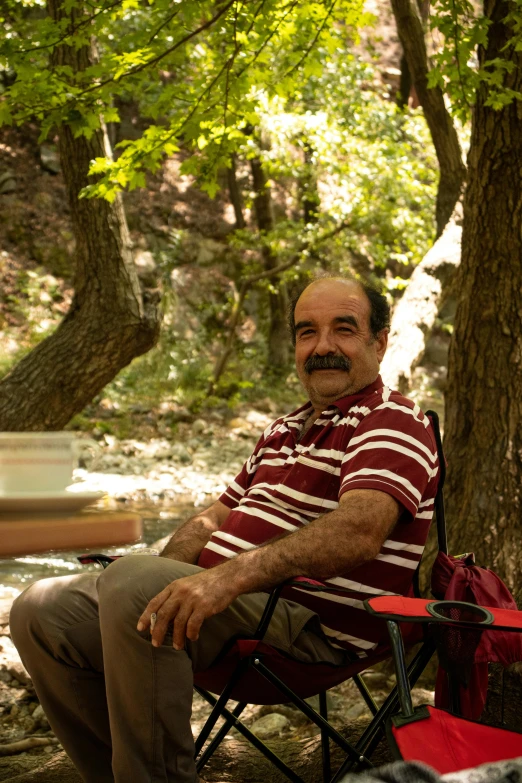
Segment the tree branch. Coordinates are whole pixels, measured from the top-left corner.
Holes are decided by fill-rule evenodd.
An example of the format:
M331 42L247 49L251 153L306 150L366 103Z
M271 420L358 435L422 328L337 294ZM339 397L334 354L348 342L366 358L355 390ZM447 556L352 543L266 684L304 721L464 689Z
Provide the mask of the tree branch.
M436 152L440 170L440 177L436 207L437 236L441 235L445 225L449 221L456 203L459 199L466 174L466 170L456 130L451 117L446 107L442 90L438 87L428 88L428 62L423 27L416 9L410 0L391 0L398 32L414 85L428 125Z

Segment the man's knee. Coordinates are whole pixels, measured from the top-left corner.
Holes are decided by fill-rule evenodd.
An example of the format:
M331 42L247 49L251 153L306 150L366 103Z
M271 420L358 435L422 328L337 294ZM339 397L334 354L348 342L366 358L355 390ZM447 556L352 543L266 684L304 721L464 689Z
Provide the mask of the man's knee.
M37 628L54 635L72 622L71 620L79 621L90 618L95 612L91 598L94 590L94 582L91 573L79 576L56 577L39 580L31 585L15 599L10 612L10 629L14 643L18 646L27 637L34 634Z
M143 612L147 603L170 583L175 580L202 570L195 566L165 558L148 555L133 555L117 559L99 575L97 583L98 592L101 606L113 606L115 611L125 612L129 610L134 613L139 606Z

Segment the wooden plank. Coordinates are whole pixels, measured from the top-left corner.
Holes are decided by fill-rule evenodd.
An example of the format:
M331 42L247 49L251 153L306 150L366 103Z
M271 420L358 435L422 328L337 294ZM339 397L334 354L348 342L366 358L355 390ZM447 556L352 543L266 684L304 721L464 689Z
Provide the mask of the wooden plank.
M140 540L142 532L142 521L140 515L135 513L103 511L81 511L75 514L60 516L55 515L5 514L0 515L0 557L8 557L45 552L52 550L80 550L134 543Z

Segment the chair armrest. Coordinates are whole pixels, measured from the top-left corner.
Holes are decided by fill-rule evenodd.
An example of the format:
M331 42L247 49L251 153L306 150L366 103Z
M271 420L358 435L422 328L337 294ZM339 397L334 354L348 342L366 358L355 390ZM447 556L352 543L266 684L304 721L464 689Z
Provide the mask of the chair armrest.
M467 608L471 613L477 609L477 605L464 602L448 601L440 601L425 599L409 598L402 596L381 596L365 600L365 608L369 613L382 619L397 622L456 624L465 627L482 627L486 630L498 630L518 632L522 632L522 612L494 607L478 607L486 612L481 620L459 619L442 616L440 612L448 611L455 607L457 618L461 607L464 611L464 618Z
M294 587L311 592L335 592L353 596L360 600L360 592L355 591L335 584L302 576L298 576L287 581L284 586Z
M271 591L266 605L253 638L261 641L266 633L281 593L287 587L292 587L311 592L317 592L334 591L356 596L360 599L360 594L342 587L321 581L302 576L298 576L288 580L282 584L275 587Z

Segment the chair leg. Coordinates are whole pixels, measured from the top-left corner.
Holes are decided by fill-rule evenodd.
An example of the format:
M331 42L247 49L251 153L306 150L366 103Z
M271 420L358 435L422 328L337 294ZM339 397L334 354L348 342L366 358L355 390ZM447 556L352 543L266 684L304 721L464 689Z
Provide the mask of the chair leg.
M329 742L329 735L322 726L321 729L321 741L322 753L323 775L323 783L329 783L331 775L330 747ZM326 721L328 720L327 693L328 692L324 691L319 693L319 712L322 718Z
M239 665L221 694L219 699L215 700L213 709L196 740L195 745L195 755L198 755L219 718L223 713L224 708L230 698L230 694L238 681L250 665L249 659L244 659ZM195 686L194 689L210 703L207 692Z
M200 772L219 746L231 727L236 722L234 718L238 718L248 704L246 703L238 703L232 713L233 718L225 718L223 725L205 750L197 760L196 767L198 773Z
M372 715L376 715L378 711L378 707L373 698L368 688L365 683L363 678L358 674L351 677L363 698L370 711Z
M355 746L356 751L365 757L370 759L373 752L383 736L386 722L391 715L398 709L398 690L396 685L392 690ZM430 639L424 643L407 668L410 687L413 687L424 670L435 650L435 642ZM348 757L332 778L331 783L338 783L344 775L352 769L357 762Z
M272 751L236 717L227 709L223 708L220 713L222 717L234 723L236 730L258 750L278 769L293 783L305 783L303 779L295 773ZM217 706L218 700L211 694L198 688L197 690L214 708Z
M370 761L353 746L337 731L327 722L308 704L296 694L276 675L256 657L253 662L260 674L272 683L290 701L298 707L303 714L304 714L322 730L324 730L333 741L349 755L354 762L369 767L373 767Z

